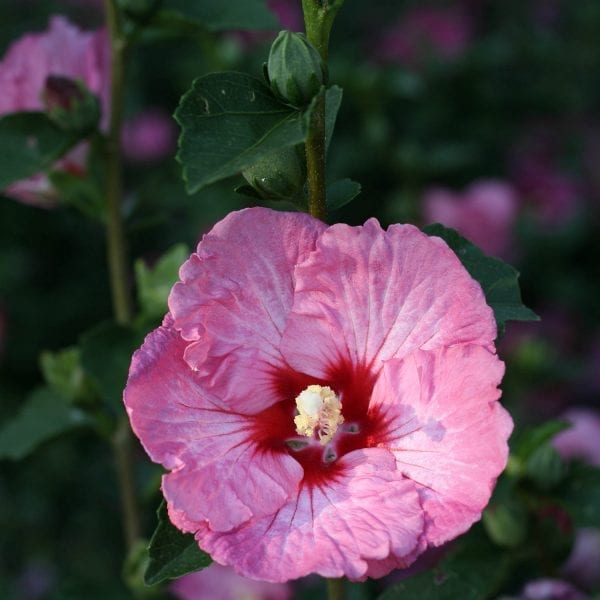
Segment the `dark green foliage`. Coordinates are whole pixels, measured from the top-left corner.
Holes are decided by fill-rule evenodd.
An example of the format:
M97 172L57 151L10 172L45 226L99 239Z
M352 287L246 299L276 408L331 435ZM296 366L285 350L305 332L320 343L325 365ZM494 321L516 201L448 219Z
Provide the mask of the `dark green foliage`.
M187 573L200 570L208 566L212 563L211 557L199 549L198 545L192 534L184 534L172 525L168 517L166 504L164 500L157 511L158 525L150 541L148 552L150 558L144 578L147 585L154 585L161 582L179 577Z

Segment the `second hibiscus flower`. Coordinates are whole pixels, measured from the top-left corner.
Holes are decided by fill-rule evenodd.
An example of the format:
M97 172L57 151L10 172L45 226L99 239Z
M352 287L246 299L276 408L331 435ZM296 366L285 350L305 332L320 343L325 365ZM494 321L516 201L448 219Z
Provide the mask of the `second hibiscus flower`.
M507 458L511 419L497 401L504 368L495 353L496 323L481 289L444 242L409 225L394 225L384 232L375 219L358 228L340 224L329 227L307 215L256 208L233 213L215 226L180 270L181 282L173 287L164 324L149 335L134 357L124 398L133 428L152 459L170 470L161 483L172 522L184 532L193 532L200 546L216 560L251 578L282 582L312 573L355 580L383 576L393 569L407 566L429 546L437 546L465 532L480 516Z

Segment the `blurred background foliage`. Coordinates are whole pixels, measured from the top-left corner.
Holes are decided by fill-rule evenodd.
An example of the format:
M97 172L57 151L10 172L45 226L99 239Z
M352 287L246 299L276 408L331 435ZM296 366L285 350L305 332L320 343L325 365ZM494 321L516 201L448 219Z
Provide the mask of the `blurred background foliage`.
M408 221L423 225L440 219L483 247L497 240L494 250L520 270L524 302L542 316L542 323L510 325L498 348L507 365L503 401L517 422L513 457L487 517L469 536L495 548L495 561L504 552L521 557L519 564L490 594L516 594L529 579L560 575L578 523L591 524L599 517L578 519L583 504L564 499L572 490L576 465L562 464L548 443L558 429L525 431L576 407L600 410L600 4L595 0L467 0L448 2L347 0L334 25L330 56L330 79L345 90L329 158L329 179L349 177L362 184L362 195L330 217L356 225L375 215L384 224ZM0 420L12 419L30 392L45 382L83 407L105 383L90 346L120 347L125 357L137 342L91 330L111 316L103 225L80 214L76 192L53 208L38 208L0 196ZM215 70L238 70L260 76L274 33L183 31L169 33L144 27L132 56L126 91L125 168L125 209L130 258L140 261L131 272L132 289L137 281L143 331L156 325L185 250L181 246L159 264L158 259L177 243L192 249L204 231L229 212L252 203L232 190L243 181L237 177L209 187L192 196L186 195L175 155L176 123L169 117L195 77ZM106 439L119 406L95 407L99 417L80 426L76 413L69 433L47 442L21 461L0 462L0 597L5 598L130 598L132 593L120 578L124 553L114 470ZM3 0L0 10L0 56L22 33L45 29L50 15L62 14L86 30L103 26L100 1ZM154 530L160 471L139 454L137 473L147 537ZM147 138L135 138L135 119L152 109L162 130L164 153L136 157L136 147L154 144L155 127ZM299 29L299 2L270 2L285 27ZM80 345L72 364L85 366L80 373L63 361L54 352ZM379 583L361 590L352 586L352 597L371 597ZM496 194L506 203L502 218L493 216ZM587 593L598 593L597 581L578 585ZM560 516L572 505L576 513ZM598 499L598 482L590 481Z

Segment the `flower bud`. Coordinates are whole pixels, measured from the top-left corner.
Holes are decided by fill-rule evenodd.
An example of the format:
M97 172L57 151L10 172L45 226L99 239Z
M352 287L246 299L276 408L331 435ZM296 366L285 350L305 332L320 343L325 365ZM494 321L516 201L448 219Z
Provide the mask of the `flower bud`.
M304 161L300 147L285 148L274 152L251 167L242 172L243 176L261 198L271 200L285 200L298 201L302 196L306 175Z
M63 130L85 134L91 132L96 126L100 117L100 107L98 99L82 83L62 76L50 75L46 80L42 94L42 98L49 118L53 121Z
M527 516L522 506L516 503L510 502L504 502L491 505L483 512L483 524L486 531L491 540L496 544L503 547L513 548L519 545L525 540L527 532Z
M288 31L281 31L273 43L268 58L267 71L271 87L274 93L285 102L298 108L306 106L318 92L325 80L325 67L318 50L301 34Z

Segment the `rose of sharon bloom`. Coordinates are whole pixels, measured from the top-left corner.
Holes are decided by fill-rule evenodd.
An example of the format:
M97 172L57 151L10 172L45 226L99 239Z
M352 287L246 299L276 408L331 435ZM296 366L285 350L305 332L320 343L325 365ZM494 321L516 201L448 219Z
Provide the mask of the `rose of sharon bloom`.
M242 577L234 572L231 568L213 564L207 568L201 571L187 575L176 580L169 587L169 591L180 600L288 600L292 597L290 584L278 583L269 583L261 582Z
M511 231L516 217L517 207L516 193L510 185L502 181L490 180L481 180L470 185L462 194L453 192L444 188L432 188L426 191L423 200L424 215L427 223L439 222L455 229L487 253L496 256L504 256L511 247Z
M106 31L84 32L59 15L50 19L49 29L44 33L29 33L13 43L8 49L0 64L0 116L15 112L44 110L43 95L47 77L58 76L81 81L100 98L102 109L102 126L106 126L108 119L109 91L109 52ZM51 184L45 175L40 174L31 178L12 184L2 193L24 202L39 205L51 204L54 196ZM87 146L83 143L71 151L56 164L55 168L77 174L83 174L86 166Z
M125 122L122 134L122 148L125 156L129 161L142 163L159 161L170 155L175 150L177 134L173 119L161 109L153 108L145 111Z
M589 597L582 593L569 583L561 580L560 579L541 579L533 581L527 584L518 598L518 600L585 600Z
M312 573L355 580L383 576L395 568L408 566L429 546L438 546L466 531L478 519L507 460L507 441L513 422L497 401L504 368L495 351L496 324L481 289L441 238L430 238L411 225L393 225L385 232L374 218L359 228L340 224L329 227L308 215L253 208L230 214L207 234L184 266L169 298L169 314L133 357L124 399L133 428L151 458L170 471L161 482L171 521L182 531L194 533L199 545L217 561L248 577L280 583Z
M472 38L472 25L465 11L456 8L446 7L424 6L410 9L404 13L396 23L384 33L376 49L376 54L381 60L403 64L407 66L417 67L421 65L429 58L448 60L454 59L461 55L467 48Z
M571 427L561 432L555 436L552 443L562 457L568 459L580 459L592 465L600 467L600 412L592 409L584 408L572 408L562 415L562 419L570 423Z

